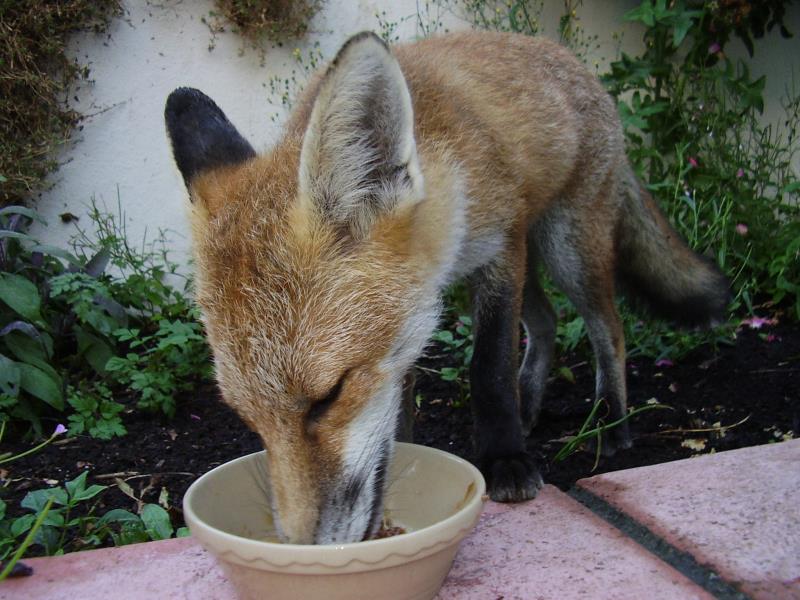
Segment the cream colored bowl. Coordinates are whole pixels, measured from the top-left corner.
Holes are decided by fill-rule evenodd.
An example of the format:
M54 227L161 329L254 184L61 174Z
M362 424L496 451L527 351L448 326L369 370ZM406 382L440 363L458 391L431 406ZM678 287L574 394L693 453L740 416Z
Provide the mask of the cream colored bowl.
M271 537L272 525L266 486L265 452L254 453L219 466L196 480L184 496L183 506L185 519L194 537L219 559L242 599L355 600L412 600L433 598L441 586L454 558L459 543L474 527L482 510L485 482L479 471L466 461L445 452L412 444L398 443L389 471L389 485L385 499L385 515L393 524L405 527L408 533L393 537L350 544L305 546L262 541Z

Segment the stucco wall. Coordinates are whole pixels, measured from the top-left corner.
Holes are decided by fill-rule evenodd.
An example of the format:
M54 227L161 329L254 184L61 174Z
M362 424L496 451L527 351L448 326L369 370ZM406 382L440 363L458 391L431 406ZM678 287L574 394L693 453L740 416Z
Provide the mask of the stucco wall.
M208 51L212 33L203 21L212 9L212 0L125 0L125 17L114 21L106 35L83 34L75 36L71 50L80 61L90 65L92 83L79 86L70 102L87 117L71 143L60 153L61 168L52 176L53 188L40 194L36 204L50 226L35 233L51 243L65 245L74 233L74 225L61 223L58 215L67 211L79 216L81 226L89 228L86 208L92 198L116 212L118 200L126 215L130 240L139 243L147 231L150 239L158 229L170 229L172 257L183 265L190 249L185 216L185 189L173 163L164 129L162 113L166 96L176 87L188 84L210 94L257 150L268 148L278 136L283 115L279 106L268 103L270 78L290 76L292 69L302 75L291 55L294 46L268 51L263 62L260 53L247 47L238 35L228 32L216 35L214 51ZM379 29L376 13L385 13L382 21L399 23L398 33L402 39L411 39L420 34L420 25L414 16L420 6L424 24L441 18L444 29L465 29L468 25L449 10L440 10L435 2L420 0L328 0L313 26L314 32L299 47L303 56L316 41L323 56L330 59L348 35L364 29ZM626 52L636 52L641 34L632 26L621 27L623 13L639 3L635 0L585 0L579 14L588 35L599 34L600 47L595 58L601 65L617 56L618 46L611 38L611 32L624 32L622 46ZM774 119L779 99L795 70L800 78L800 42L796 40L759 45L757 70L768 72L768 112ZM544 33L554 35L563 2L547 1L541 20ZM800 6L790 8L790 29L800 34Z

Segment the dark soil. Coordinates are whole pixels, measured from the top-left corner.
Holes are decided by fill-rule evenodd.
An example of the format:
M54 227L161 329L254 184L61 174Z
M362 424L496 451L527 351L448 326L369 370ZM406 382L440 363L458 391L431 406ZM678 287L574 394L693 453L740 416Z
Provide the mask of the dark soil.
M559 378L550 383L539 426L530 438L530 447L539 457L545 481L567 490L579 479L604 472L680 459L700 454L780 441L800 432L800 327L790 323L756 330L740 329L734 346L721 346L716 353L705 346L672 367L656 367L651 359L629 360L628 377L630 405L639 407L652 397L672 410L651 410L634 417L631 424L635 440L634 448L609 458L602 457L594 470L595 455L580 451L555 464L552 459L567 437L576 433L590 410L594 381L591 358L573 354L557 359L557 366L569 366L576 377L574 384ZM226 461L260 449L260 442L219 399L214 387L206 386L179 402L176 418L168 420L131 410L124 416L129 435L106 442L82 436L60 440L36 454L6 465L0 473L5 487L3 497L11 514L20 514L19 502L29 490L60 484L89 469L91 482L109 485L109 489L101 498L96 515L114 507L135 510L136 502L119 491L115 480L126 481L141 500L155 503L164 487L168 492L175 525L182 525L181 498L190 483L206 471ZM443 381L431 371L447 365L450 358L434 345L420 364L416 392L420 401L415 423L415 441L472 459L470 409L460 401L459 385ZM25 444L6 444L13 451L25 450Z

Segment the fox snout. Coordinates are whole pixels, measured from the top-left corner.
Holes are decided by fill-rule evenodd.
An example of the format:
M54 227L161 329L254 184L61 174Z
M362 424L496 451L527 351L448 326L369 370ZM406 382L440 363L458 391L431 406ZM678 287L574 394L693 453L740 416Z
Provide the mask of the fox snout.
M388 462L391 456L393 443L391 432L375 431L357 433L345 444L339 465L333 465L330 456L308 457L309 462L295 455L290 457L276 453L281 447L280 443L270 442L268 465L270 502L277 534L283 543L302 544L337 544L357 542L371 538L380 526L383 513L383 502Z

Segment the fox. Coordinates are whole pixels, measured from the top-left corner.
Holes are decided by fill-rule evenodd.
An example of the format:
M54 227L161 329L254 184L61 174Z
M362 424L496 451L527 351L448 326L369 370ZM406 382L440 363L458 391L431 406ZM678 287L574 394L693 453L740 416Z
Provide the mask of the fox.
M308 82L274 147L259 154L208 96L193 88L177 88L166 100L165 121L174 159L186 187L196 275L195 288L222 398L263 441L276 529L282 541L298 544L349 543L368 539L378 530L406 381L437 327L446 288L460 279L468 283L473 311L474 352L469 370L475 453L492 500L514 503L534 498L544 482L526 438L537 422L554 353L557 319L539 278L543 268L583 317L596 362L596 398L604 400L612 420L626 416L625 341L615 298L621 290L657 314L686 326L707 326L722 321L729 299L727 279L711 261L691 250L671 226L627 161L617 106L598 80L569 50L548 39L505 33L455 32L391 48L372 32L351 36L331 62ZM633 441L626 421L610 432L602 447L608 451L630 448ZM531 341L519 359L520 322Z

